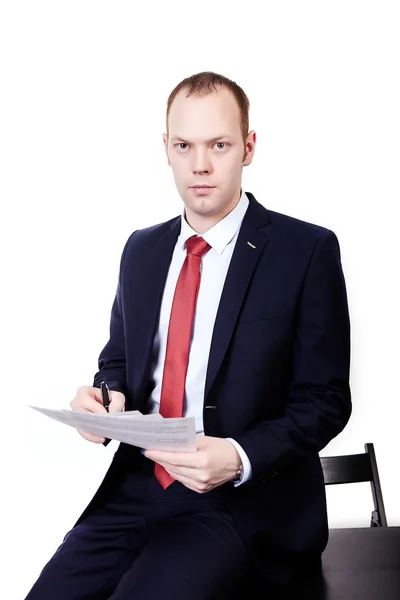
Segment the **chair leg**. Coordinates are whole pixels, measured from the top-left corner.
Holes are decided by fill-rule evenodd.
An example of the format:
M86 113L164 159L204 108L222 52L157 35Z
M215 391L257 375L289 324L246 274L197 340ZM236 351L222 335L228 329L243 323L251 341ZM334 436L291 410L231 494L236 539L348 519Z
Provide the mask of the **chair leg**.
M371 520L370 527L380 527L382 526L379 520L378 514L377 510L373 510L371 513Z

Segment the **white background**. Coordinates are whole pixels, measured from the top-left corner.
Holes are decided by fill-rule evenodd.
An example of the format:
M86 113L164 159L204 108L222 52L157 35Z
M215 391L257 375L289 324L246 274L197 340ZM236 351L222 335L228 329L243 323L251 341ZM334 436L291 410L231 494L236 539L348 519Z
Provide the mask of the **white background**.
M1 537L3 553L0 596L18 600L25 596L41 569L96 490L117 446L114 442L107 449L85 442L75 431L31 411L28 404L67 409L78 385L91 383L98 355L107 340L110 310L116 286L120 254L130 231L177 216L183 208L162 148L166 100L173 87L184 77L206 69L218 72L240 83L251 100L250 128L257 130L258 140L254 164L244 169L243 185L266 207L331 228L339 237L352 321L352 357L351 382L354 406L352 418L344 432L323 450L322 455L362 452L365 441L375 445L389 525L400 525L398 470L400 293L398 230L400 121L399 64L399 3L379 0L248 2L223 1L138 3L134 1L2 1L0 11L1 277ZM372 502L368 483L327 489L330 526L368 526Z

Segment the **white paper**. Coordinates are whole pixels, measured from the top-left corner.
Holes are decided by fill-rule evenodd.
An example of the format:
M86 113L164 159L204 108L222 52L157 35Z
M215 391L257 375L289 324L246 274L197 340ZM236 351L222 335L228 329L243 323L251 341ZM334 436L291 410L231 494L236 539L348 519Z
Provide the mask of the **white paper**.
M30 406L35 410L57 421L86 432L123 442L145 449L157 449L175 451L196 451L196 440L195 417L164 418L159 414L144 415L138 411L127 411L120 413L109 413L103 414L83 413L67 410L59 410Z

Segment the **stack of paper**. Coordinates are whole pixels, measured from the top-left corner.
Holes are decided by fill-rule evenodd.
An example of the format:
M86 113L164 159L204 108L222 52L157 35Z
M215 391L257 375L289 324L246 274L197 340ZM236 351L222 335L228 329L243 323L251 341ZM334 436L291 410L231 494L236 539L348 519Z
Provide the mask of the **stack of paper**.
M57 410L30 406L35 410L55 420L83 431L127 443L145 449L157 449L175 451L196 451L196 440L195 421L194 417L164 418L159 414L144 415L139 411L128 411L117 413L107 413L103 414L91 413L83 413L67 410Z

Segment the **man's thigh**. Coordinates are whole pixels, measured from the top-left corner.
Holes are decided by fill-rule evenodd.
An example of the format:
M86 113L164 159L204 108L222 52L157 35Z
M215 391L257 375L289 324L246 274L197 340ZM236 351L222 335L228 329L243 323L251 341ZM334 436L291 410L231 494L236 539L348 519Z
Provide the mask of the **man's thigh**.
M38 578L25 600L41 600L53 598L59 600L87 600L91 599L102 600L108 599L113 592L123 575L138 555L143 545L143 540L138 529L123 530L116 528L95 526L89 522L84 521L66 534L63 542L41 572Z
M237 530L235 523L228 513L202 512L184 513L169 518L157 524L140 555L125 574L110 600L131 600L135 598L142 600L152 600L159 598L166 600L206 600L226 598L232 599L252 576L252 565L246 548Z
M93 505L77 526L67 533L63 542L41 572L37 581L25 600L41 600L54 597L58 600L88 600L94 598L100 600L111 595L123 574L140 552L147 539L147 528L146 521L149 492L152 483L147 471L133 464L131 468L115 468L107 489L103 491L101 498Z

